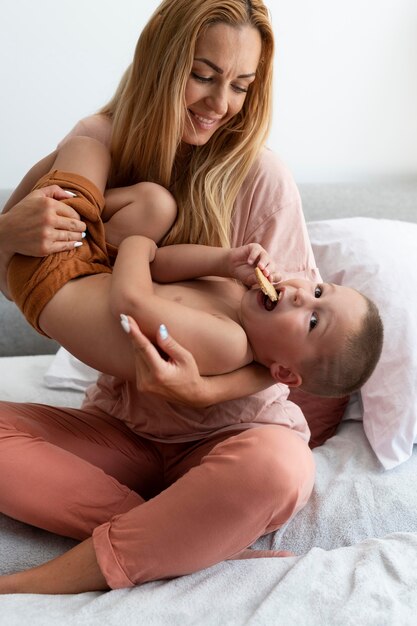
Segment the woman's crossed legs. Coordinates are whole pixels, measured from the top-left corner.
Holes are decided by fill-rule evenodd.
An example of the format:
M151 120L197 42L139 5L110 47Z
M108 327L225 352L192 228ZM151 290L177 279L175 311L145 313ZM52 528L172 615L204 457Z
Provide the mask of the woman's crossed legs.
M296 433L282 426L264 426L235 433L219 433L212 438L197 442L165 444L149 441L133 433L122 423L112 417L69 409L2 403L0 407L1 418L0 459L0 498L3 513L60 534L85 540L67 553L42 566L10 576L0 577L0 592L67 593L132 586L151 580L177 576L200 570L223 560L237 557L261 535L274 530L290 519L308 500L314 480L314 466L310 450Z

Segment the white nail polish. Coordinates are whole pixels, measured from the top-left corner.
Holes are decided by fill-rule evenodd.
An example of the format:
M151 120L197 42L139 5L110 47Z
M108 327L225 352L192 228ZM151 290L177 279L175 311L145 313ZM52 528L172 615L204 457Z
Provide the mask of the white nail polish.
M82 238L85 238L86 237L86 233L84 230L82 233Z
M64 191L68 196L72 197L76 197L77 195L77 194L68 190L64 190Z
M131 328L130 327L129 321L126 315L124 314L120 314L120 322L123 329L126 333L130 333Z
M75 243L74 241L74 248L75 248L79 247L83 245L83 242L76 241Z
M162 340L166 340L168 337L168 332L166 326L163 324L161 324L159 328L159 334Z

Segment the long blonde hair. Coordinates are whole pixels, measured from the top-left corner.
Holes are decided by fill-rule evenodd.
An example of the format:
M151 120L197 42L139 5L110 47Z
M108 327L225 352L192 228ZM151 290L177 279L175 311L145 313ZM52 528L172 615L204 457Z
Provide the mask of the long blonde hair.
M163 243L168 244L184 242L228 246L234 204L238 192L265 141L269 130L272 104L272 88L273 34L266 7L261 0L164 0L144 28L137 43L133 62L125 73L113 98L101 111L112 119L112 168L109 182L112 187L127 185L142 181L153 181L172 191L178 205L178 217ZM185 89L192 67L196 42L203 28L217 23L225 23L235 27L249 25L259 30L262 41L262 52L255 80L250 86L241 111L217 131L204 146L192 146L186 166L176 167L176 157L183 133L186 113L185 100Z

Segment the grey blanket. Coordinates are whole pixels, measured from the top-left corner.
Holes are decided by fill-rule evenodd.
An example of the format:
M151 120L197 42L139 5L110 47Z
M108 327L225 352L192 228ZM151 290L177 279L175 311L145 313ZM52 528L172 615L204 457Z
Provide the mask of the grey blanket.
M293 550L298 556L284 559L257 559L226 562L195 574L172 580L149 583L134 589L63 596L18 595L0 597L0 626L51 626L56 624L96 626L115 624L126 626L139 624L181 626L189 624L207 625L342 626L405 626L415 624L417 612L417 491L414 486L417 473L417 454L396 469L386 472L381 469L366 440L360 422L344 422L335 437L314 451L317 468L317 480L310 503L284 528L259 540L255 548L280 548ZM0 515L0 572L5 573L36 565L67 550L75 543ZM46 389L43 378L52 356L0 358L1 395L3 399L28 400L78 406L82 394Z

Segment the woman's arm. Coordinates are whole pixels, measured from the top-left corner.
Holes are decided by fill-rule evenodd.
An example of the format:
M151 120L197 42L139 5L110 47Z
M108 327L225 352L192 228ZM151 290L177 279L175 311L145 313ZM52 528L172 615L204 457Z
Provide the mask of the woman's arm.
M31 256L42 256L71 249L75 241L81 241L85 225L79 218L77 212L58 201L65 198L61 189L55 186L30 193L37 181L51 169L56 157L56 150L35 164L24 177L7 202L0 217L0 289L7 297L7 286L6 281L7 267L11 257L16 253ZM80 121L61 143L61 145L71 136L80 135L92 137L109 146L112 126L110 121L105 115L94 115Z

